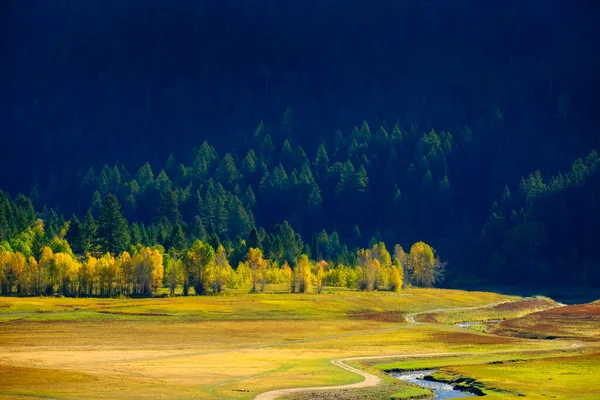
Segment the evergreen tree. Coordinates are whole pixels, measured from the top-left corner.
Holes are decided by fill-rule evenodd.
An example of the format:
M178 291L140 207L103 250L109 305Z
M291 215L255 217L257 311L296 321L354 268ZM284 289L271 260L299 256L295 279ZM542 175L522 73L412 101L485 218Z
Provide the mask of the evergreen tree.
M276 238L279 239L283 248L283 259L279 261L287 261L289 265L294 265L302 252L304 247L304 244L299 234L296 233L288 221L285 221L281 224L276 226L274 230Z
M81 246L82 254L90 253L94 255L96 254L98 249L97 240L97 225L92 213L89 209L85 216L80 228L81 242Z
M285 168L289 170L293 169L296 165L295 164L295 155L291 147L289 140L286 139L283 144L280 154L279 159L280 164L282 164Z
M125 249L130 241L127 222L123 217L120 210L120 206L117 198L112 194L108 194L103 200L99 215L98 230L98 237L100 246L103 251L114 255L119 253Z
M256 173L257 169L257 165L258 161L254 149L250 149L242 162L241 166L241 170L245 178L251 177Z
M307 204L307 208L312 212L317 212L321 210L323 203L319 187L316 183L314 183L308 197Z
M31 251L32 255L35 259L35 260L39 261L42 255L43 250L46 245L46 242L43 230L34 230L34 234L31 247Z
M191 242L198 240L205 242L207 238L207 233L203 222L200 216L194 216L190 225L190 229L188 237L190 238Z
M174 157L172 153L170 153L165 164L165 168L164 169L169 175L174 176L176 175L177 169L177 165Z
M271 158L275 150L275 148L272 141L271 136L267 134L264 138L260 147L260 152L261 156L268 160L269 159Z
M232 189L242 177L237 168L231 154L227 153L221 160L219 164L215 173L215 177L218 182L222 184L226 188Z
M181 252L187 248L187 240L183 229L180 224L176 224L173 228L171 235L169 239L169 247L177 252Z
M318 149L315 159L314 164L317 172L322 176L327 173L329 166L329 158L324 144L321 144Z
M69 221L69 228L65 237L65 238L69 243L72 249L75 254L85 254L84 251L81 230L81 224L78 218L74 214Z
M137 222L133 222L130 227L130 231L131 243L134 245L140 244L144 244L142 236L141 231Z
M176 192L168 188L161 191L158 204L157 214L156 218L159 219L163 217L167 218L170 223L175 224L179 223L181 220L181 214L179 208Z
M97 217L99 215L102 203L102 196L101 196L99 191L95 191L92 197L90 209L93 215Z
M255 248L263 250L262 243L262 241L258 233L257 229L254 227L250 230L250 232L248 236L247 244L248 248Z
M151 167L147 161L138 171L136 176L136 180L141 189L144 190L150 185L154 183L154 175Z

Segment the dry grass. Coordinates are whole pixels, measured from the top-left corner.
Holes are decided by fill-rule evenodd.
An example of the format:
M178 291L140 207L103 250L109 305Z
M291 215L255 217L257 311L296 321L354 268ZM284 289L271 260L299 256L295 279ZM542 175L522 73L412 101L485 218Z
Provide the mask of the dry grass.
M330 359L350 356L455 351L518 350L524 348L547 349L558 344L554 342L532 342L522 338L500 337L462 331L447 325L409 325L402 319L405 314L437 308L477 306L515 298L492 293L446 290L413 289L400 293L365 293L344 291L321 295L263 294L154 299L102 299L0 298L0 398L39 397L74 399L89 398L157 398L251 399L260 392L285 387L327 385L356 382L360 378L331 364Z
M431 323L441 323L450 324L462 322L467 322L497 320L502 320L521 317L536 312L554 308L561 305L546 297L535 297L533 298L528 298L496 305L492 307L475 310L465 310L437 313L426 313L422 314L417 317L419 321Z
M505 321L499 324L493 330L494 333L503 335L520 337L535 338L577 338L583 340L600 340L600 302L597 301L592 303L580 305L564 306L530 314L520 318Z
M579 399L600 399L600 352L582 355L557 357L525 361L517 361L479 365L457 366L445 369L446 376L467 376L475 379L484 385L486 394L509 398L524 397L530 398Z

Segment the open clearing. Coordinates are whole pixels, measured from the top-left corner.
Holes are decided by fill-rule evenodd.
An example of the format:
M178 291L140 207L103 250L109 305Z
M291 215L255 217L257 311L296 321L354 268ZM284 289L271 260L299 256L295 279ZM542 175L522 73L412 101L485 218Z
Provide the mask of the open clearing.
M426 289L410 289L399 293L370 293L338 291L317 295L266 294L258 295L233 295L155 299L96 299L0 298L0 398L45 398L78 399L159 398L252 399L261 393L280 388L313 387L359 383L365 378L332 364L331 360L356 357L406 355L406 359L348 361L349 365L376 375L384 382L376 387L337 392L335 398L398 398L423 394L427 392L387 377L376 368L376 364L435 362L436 358L455 361L450 364L464 368L477 363L509 359L526 354L532 359L592 353L596 336L588 334L584 347L573 347L573 332L563 339L542 340L514 335L492 335L435 322L418 322L426 310L442 315L441 309L462 309L453 311L482 316L485 309L464 309L519 300L519 298L492 293ZM432 353L462 353L458 356L426 356ZM600 374L592 365L588 373ZM505 364L490 364L491 369Z

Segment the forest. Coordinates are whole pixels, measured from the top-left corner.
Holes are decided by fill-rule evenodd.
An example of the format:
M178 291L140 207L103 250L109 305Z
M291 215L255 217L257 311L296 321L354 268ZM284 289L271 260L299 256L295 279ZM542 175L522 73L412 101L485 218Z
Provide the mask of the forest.
M315 288L320 293L325 285L366 290L385 290L400 291L405 283L404 276L407 271L407 283L431 288L442 277L444 266L431 247L423 242L414 243L407 255L399 244L393 248L393 259L384 242L375 243L371 249L360 249L345 260L350 264L331 264L320 257L316 263L307 256L300 237L287 222L283 223L267 249L269 258L265 259L261 250L266 244L259 241L256 247L249 247L243 239L226 249L216 236L198 238L188 247L180 225L175 226L167 253L161 243L148 248L139 242L149 239L132 225L130 233L127 220L122 216L116 195L108 194L99 206L99 215L97 223L89 210L82 223L74 216L53 234L51 225L45 232L43 220L37 219L31 200L19 195L12 206L5 195L3 203L11 213L8 217L13 224L3 223L3 232L10 230L20 233L11 240L0 242L0 294L34 295L95 296L149 296L157 293L158 288L167 287L171 296L180 288L183 295L195 294L220 293L224 288L245 289L249 287L251 293L263 292L267 284L286 284L291 292L310 293ZM239 259L234 270L228 260ZM256 229L248 239L256 241ZM216 239L215 247L209 242Z
M3 293L35 294L59 292L70 295L148 295L167 285L173 294L179 285L187 295L191 286L196 294L221 291L227 285L235 288L250 284L253 292L267 283L288 283L292 291L307 291L327 285L367 289L401 289L406 274L408 283L428 287L441 280L444 267L433 248L419 240L406 255L400 243L415 242L416 233L438 241L448 234L436 221L452 218L452 201L461 202L448 176L454 150L465 145L465 139L455 140L451 133L430 131L421 135L392 126L390 134L383 125L373 133L366 121L346 136L338 132L334 150L320 143L312 162L300 145L292 146L287 135L292 130L293 112L288 108L274 133L275 143L283 141L277 151L270 132L261 121L249 143L246 155L220 154L206 142L197 148L193 162L187 165L170 156L156 176L147 162L132 176L123 166L106 165L97 173L91 167L80 180L79 189L64 206L74 212L68 219L47 206L35 211L45 201L36 186L28 198L19 194L13 201L5 192L0 195L1 280ZM507 185L492 206L487 221L469 245L473 252L460 255L464 264L453 271L455 279L476 278L507 284L515 274L524 282L552 282L558 279L580 283L598 280L593 236L595 228L593 196L598 187L598 154L593 150L586 158L574 160L571 170L545 179L538 170L521 179L513 194ZM582 216L588 216L580 232L569 227ZM570 248L561 250L559 244L565 239L580 239ZM578 260L580 268L573 270L566 260ZM385 243L393 247L393 262ZM484 264L487 268L477 270L473 266ZM375 216L363 210L377 210ZM474 264L464 263L470 256Z
M358 2L321 1L293 2L186 1L174 2L149 1L142 8L136 0L51 3L32 1L3 3L1 53L6 56L2 66L0 105L0 249L2 294L60 293L81 296L151 295L160 287L200 294L247 286L258 292L268 283L287 283L294 292L330 285L372 290L399 290L403 285L469 287L485 284L540 286L548 285L599 286L600 259L595 238L600 237L598 145L594 87L599 85L596 22L599 8L585 2L534 0L503 7L495 2L418 0Z

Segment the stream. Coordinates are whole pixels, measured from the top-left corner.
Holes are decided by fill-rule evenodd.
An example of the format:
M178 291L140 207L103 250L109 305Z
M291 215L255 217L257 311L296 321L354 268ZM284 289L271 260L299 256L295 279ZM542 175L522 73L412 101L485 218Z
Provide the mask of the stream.
M452 399L476 396L473 394L456 390L449 384L440 382L434 382L421 379L426 375L430 375L436 372L436 370L418 370L420 371L404 372L391 372L390 375L396 378L432 391L435 395L435 399Z
M495 320L479 321L466 322L454 323L454 325L463 328L469 328L476 324L496 324L503 321L504 320L498 319Z

